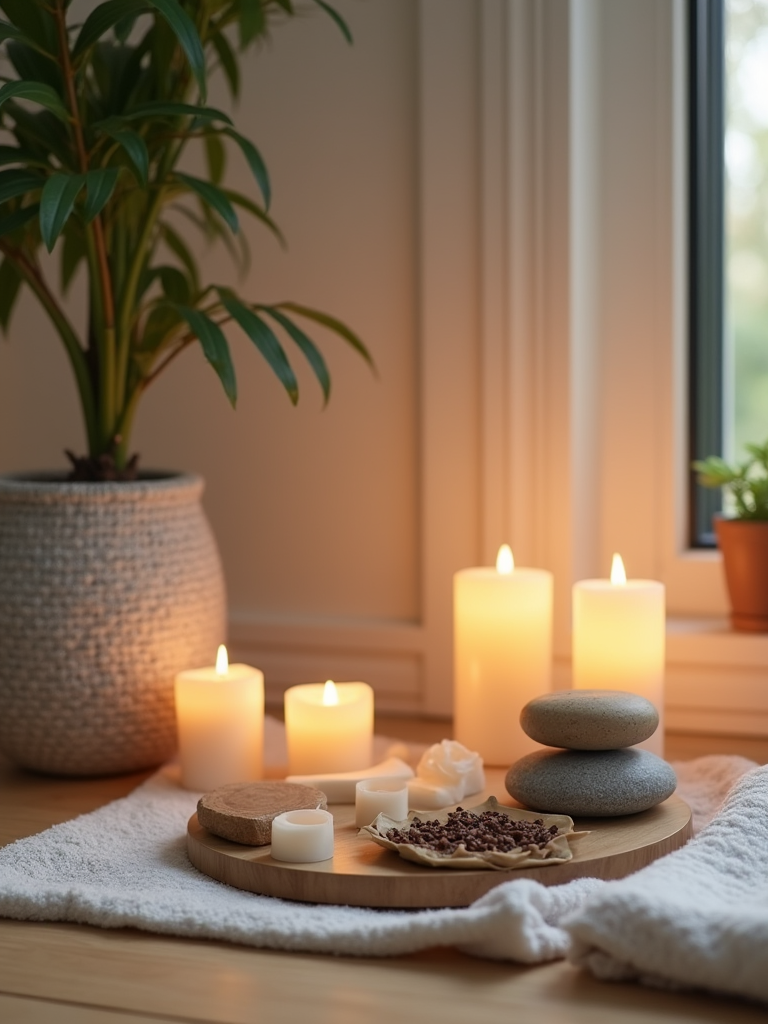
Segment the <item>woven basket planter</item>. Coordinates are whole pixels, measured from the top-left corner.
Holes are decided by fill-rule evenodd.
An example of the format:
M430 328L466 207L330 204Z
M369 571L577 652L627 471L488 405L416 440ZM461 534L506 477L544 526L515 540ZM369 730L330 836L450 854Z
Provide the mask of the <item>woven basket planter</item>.
M177 671L213 663L218 644L225 638L225 592L219 555L200 501L204 483L197 476L153 476L133 483L70 483L42 477L0 477L0 749L18 765L51 774L96 775L128 772L159 764L175 752L176 738L173 686Z

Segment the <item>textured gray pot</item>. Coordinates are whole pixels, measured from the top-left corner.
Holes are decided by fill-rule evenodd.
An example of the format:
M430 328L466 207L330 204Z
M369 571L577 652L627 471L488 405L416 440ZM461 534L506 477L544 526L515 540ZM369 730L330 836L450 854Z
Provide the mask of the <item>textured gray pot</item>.
M204 484L198 476L160 475L129 483L68 483L51 476L0 477L0 750L21 766L52 774L95 775L133 771L161 763L176 751L176 735L173 690L175 672L214 663L217 645L225 639L225 591L219 555L200 501Z

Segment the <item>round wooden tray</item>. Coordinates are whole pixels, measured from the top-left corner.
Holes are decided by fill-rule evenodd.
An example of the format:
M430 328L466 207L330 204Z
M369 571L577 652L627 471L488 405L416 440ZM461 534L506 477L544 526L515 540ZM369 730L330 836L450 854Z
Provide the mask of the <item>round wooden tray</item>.
M300 901L370 907L431 908L468 905L494 887L515 878L530 878L545 884L560 884L579 877L622 878L683 845L691 835L691 810L680 798L673 796L660 805L640 814L617 818L575 818L576 830L589 830L591 834L572 842L573 859L562 864L512 871L439 869L412 864L358 834L352 805L330 805L335 827L334 860L311 864L291 864L272 860L269 846L249 847L216 837L199 825L196 813L188 823L187 848L192 864L204 873L231 886L256 893ZM502 803L512 806L516 803L505 794L503 770L491 769L487 771L488 790L464 801L464 806L477 806L494 793Z

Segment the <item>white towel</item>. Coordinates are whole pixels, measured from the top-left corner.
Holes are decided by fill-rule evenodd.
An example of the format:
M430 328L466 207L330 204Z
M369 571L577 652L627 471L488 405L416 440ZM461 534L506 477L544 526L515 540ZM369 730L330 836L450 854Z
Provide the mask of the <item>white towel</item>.
M604 884L565 925L573 941L568 958L604 979L638 979L662 987L693 987L741 995L768 1002L768 765L748 773L731 792L718 816L686 846L623 880Z
M633 881L608 883L586 878L562 886L546 887L525 878L501 884L469 908L420 911L385 911L293 903L239 891L205 877L190 865L186 855L186 823L196 805L197 795L178 788L175 767L163 769L126 798L0 850L0 916L26 920L69 921L105 927L134 927L161 933L228 940L254 946L364 956L398 955L436 946L456 946L474 955L531 964L564 956L574 933L582 960L595 969L597 950L606 948L585 935L593 906L610 907L610 892L622 900L622 886ZM705 852L695 862L695 872L709 859L714 864L737 862L746 880L749 863L766 864L768 853L762 851L752 861L728 850L742 848L752 819L741 810L755 778L768 779L768 774L757 772L733 796L720 824L711 826L717 839L709 853L705 837L692 849ZM707 758L676 767L681 778L680 795L695 801L698 786L700 810L709 815L719 803L730 781L754 765L740 758ZM634 963L616 937L617 960L623 964ZM633 877L656 870L662 878L667 863L678 864L671 857ZM761 955L768 963L768 937ZM623 931L635 935L623 916ZM569 932L560 926L570 916ZM644 971L656 971L654 965L640 967ZM687 975L674 979L690 984Z

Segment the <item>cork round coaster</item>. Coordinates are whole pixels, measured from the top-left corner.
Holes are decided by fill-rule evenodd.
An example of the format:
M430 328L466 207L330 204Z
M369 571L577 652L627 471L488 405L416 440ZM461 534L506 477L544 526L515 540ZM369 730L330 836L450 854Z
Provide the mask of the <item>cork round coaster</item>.
M198 820L202 826L215 835L243 845L256 846L268 845L271 841L271 823L276 816L286 811L302 809L327 809L326 795L315 787L278 781L229 783L202 796L198 803Z

